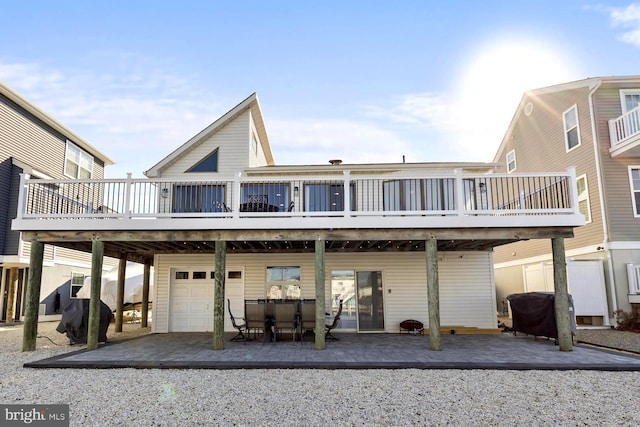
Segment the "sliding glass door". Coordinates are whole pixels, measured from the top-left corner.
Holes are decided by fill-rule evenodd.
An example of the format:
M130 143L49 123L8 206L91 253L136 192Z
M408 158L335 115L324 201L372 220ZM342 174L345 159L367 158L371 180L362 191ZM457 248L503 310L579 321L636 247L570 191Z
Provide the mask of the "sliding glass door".
M373 332L384 331L384 308L382 278L382 273L379 271L358 271L356 275L358 303L358 330L361 332Z

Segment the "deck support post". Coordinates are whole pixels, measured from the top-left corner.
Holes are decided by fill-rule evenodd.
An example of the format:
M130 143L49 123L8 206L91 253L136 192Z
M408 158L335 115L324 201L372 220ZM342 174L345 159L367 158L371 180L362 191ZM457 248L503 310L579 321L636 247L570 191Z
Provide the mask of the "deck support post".
M102 276L102 271L104 252L104 242L99 240L92 240L91 284L87 338L87 349L92 350L97 349L99 337L101 307L100 300Z
M116 304L115 327L115 332L122 332L123 328L123 316L124 294L125 290L126 270L126 254L123 254L119 261L118 271L117 286Z
M36 351L36 344L41 284L44 249L44 243L37 241L31 241L30 261L25 300L25 319L23 329L23 340L22 351Z
M148 314L149 298L150 276L150 271L151 265L148 261L144 263L143 278L142 300L141 313L141 327L144 328L148 327Z
M433 238L425 240L427 272L427 285L429 332L430 350L438 351L442 351L442 343L440 327L439 296L439 283L438 270L437 247L437 239Z
M19 269L16 267L9 267L9 280L6 286L7 297L5 310L6 314L6 325L12 325L15 323L16 309L17 294L18 284L18 277Z
M217 240L215 243L215 276L213 310L213 350L224 350L224 311L226 264L226 241L221 241Z
M319 238L315 240L315 291L316 309L315 318L315 350L323 350L326 348L325 337L325 242L323 238Z
M552 238L553 267L554 271L555 311L559 350L562 351L572 351L573 340L572 339L571 316L569 309L569 298L567 284L567 278L564 239L563 237Z

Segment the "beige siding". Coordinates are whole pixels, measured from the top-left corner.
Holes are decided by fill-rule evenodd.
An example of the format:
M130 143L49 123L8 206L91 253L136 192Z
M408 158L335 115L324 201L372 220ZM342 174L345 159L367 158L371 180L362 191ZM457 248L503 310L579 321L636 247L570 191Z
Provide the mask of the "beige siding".
M43 262L52 262L54 259L54 246L46 244L44 245ZM21 256L24 258L29 259L30 257L31 243L25 241L22 245L22 249Z
M249 162L249 167L257 167L264 166L268 164L262 145L259 135L259 132L256 130L254 121L251 115L251 131L257 142L257 154L252 149L252 145L249 146L250 159ZM250 142L251 145L251 139Z
M238 171L245 170L249 165L250 135L250 112L247 110L206 139L193 147L177 159L162 172L162 176L166 178L181 178L227 180L233 180ZM218 173L185 173L192 167L216 149L218 149Z
M620 85L613 86L604 86L598 90L594 96L594 102L600 155L604 187L604 194L609 236L610 241L635 241L640 240L640 218L634 217L628 171L628 165L640 166L640 158L612 158L608 151L611 147L607 120L619 117L622 113L620 97L620 88L627 88L640 89L638 86Z
M356 271L381 271L383 279L385 312L385 328L387 332L397 332L401 321L412 317L428 325L426 281L426 264L424 252L405 253L326 253L326 300L330 299L330 271L335 270L350 269ZM495 307L491 257L489 252L453 252L440 254L439 270L442 325L471 326L486 328L495 328ZM270 265L295 265L301 267L302 298L315 298L314 253L306 254L227 254L227 266L244 267L245 299L265 298L266 267ZM157 255L155 260L154 309L153 332L168 332L170 267L187 268L200 267L213 270L214 259L212 255Z
M503 153L501 172L506 172L505 156L515 148L517 166L516 173L562 171L575 166L577 176L586 175L589 193L591 222L574 230L575 238L565 240L567 250L601 243L603 240L601 207L598 186L598 179L594 151L592 126L587 87L555 93L544 94L529 98L523 103L532 102L534 107L531 115L519 114L511 135L506 135L507 141ZM494 261L498 263L537 256L551 252L549 240L534 240L496 247ZM577 105L581 145L567 153L564 134L563 113L574 105Z

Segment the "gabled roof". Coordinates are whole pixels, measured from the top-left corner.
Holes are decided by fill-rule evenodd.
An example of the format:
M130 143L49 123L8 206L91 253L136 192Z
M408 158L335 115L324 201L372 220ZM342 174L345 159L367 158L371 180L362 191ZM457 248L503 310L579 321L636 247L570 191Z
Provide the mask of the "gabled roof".
M198 145L238 116L250 109L260 141L263 150L268 164L273 166L274 162L261 110L256 93L255 92L212 123L203 130L187 141L163 159L144 173L148 178L158 177L162 169L170 165L184 154Z
M85 140L70 130L19 94L1 82L0 83L0 93L26 111L34 116L45 124L61 134L66 138L81 148L104 162L105 166L115 164L115 162L105 154Z
M496 153L493 160L495 162L499 162L501 158L509 136L510 136L517 121L523 112L527 99L533 96L537 96L547 94L582 88L586 88L591 91L603 84L628 83L636 83L640 84L640 75L632 75L630 76L616 76L594 77L540 88L527 91L523 94L517 108L507 129L504 135L499 148Z

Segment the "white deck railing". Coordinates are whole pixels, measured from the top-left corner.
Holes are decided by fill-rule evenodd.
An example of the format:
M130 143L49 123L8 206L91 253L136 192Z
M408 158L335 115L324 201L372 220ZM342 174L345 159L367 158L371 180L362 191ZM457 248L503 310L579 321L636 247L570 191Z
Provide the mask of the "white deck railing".
M629 290L629 294L640 294L640 265L637 265L629 263L625 265L627 265L628 282Z
M470 174L457 170L450 173L374 176L344 174L328 176L264 177L238 176L233 181L217 180L136 179L65 180L28 179L22 176L19 208L13 229L45 230L61 220L82 221L85 229L87 220L110 219L127 220L129 229L150 228L145 219L172 221L189 218L228 218L232 223L216 224L222 228L241 227L244 219L259 218L265 228L270 228L264 220L282 218L298 218L290 227L296 228L317 218L327 223L327 219L347 219L355 226L358 218L363 222L375 223L376 218L399 218L406 223L410 218L431 219L470 217L501 218L506 225L510 217L563 217L579 215L574 169L564 173L514 174ZM101 221L92 223L94 227L123 229L124 225ZM574 218L569 223L579 225Z
M640 136L640 106L639 106L617 118L609 120L609 126L611 146L612 151L618 146L637 136Z

